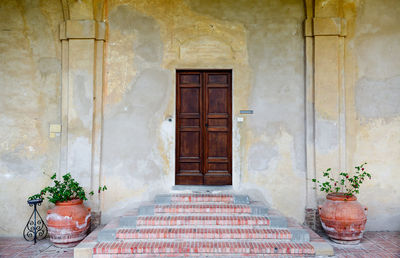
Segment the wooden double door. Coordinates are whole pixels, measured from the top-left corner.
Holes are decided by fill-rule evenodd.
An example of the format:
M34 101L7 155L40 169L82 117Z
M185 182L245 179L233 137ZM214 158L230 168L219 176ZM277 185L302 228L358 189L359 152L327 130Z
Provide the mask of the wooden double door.
M176 164L175 183L179 185L232 185L232 88L231 86L232 74L231 70L220 70L180 71L178 70L176 74Z

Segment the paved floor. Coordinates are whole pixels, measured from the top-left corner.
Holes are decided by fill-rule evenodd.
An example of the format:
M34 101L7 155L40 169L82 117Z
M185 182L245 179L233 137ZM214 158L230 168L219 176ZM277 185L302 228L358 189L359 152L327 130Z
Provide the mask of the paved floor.
M370 258L380 257L389 258L391 257L400 258L400 232L366 232L363 239L360 244L347 246L337 244L330 242L334 248L335 252L335 257L342 258L357 258L361 257ZM48 239L42 240L35 245L31 242L27 242L22 238L0 238L0 257L73 257L73 248L67 248L64 249L55 247L50 243Z
M7 257L22 257L20 258L29 257L73 257L73 248L58 248L52 245L48 238L37 242L35 245L31 242L26 241L22 238L0 238L0 258Z
M362 240L360 244L356 245L344 245L336 244L330 241L331 244L334 248L335 253L335 257L342 258L346 257L351 258L361 257L370 258L381 257L388 258L393 257L400 258L400 232L365 232Z

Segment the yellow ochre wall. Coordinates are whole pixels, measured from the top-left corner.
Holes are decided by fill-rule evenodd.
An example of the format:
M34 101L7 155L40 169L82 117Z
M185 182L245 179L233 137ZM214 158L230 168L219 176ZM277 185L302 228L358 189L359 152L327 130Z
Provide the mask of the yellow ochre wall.
M400 2L395 0L375 1L369 0L367 1L345 1L345 14L349 21L348 31L349 35L346 44L346 106L347 162L350 168L364 161L368 162L367 168L371 171L373 178L362 186L359 197L359 201L368 207L368 216L367 229L374 230L400 230L400 174L397 170L400 166L400 29Z

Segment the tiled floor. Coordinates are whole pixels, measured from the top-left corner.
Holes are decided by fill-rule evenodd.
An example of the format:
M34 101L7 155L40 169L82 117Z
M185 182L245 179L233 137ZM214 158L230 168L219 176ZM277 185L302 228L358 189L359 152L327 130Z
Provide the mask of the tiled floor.
M393 257L400 258L400 232L366 232L363 239L359 245L348 245L350 246L341 245L330 242L334 248L335 252L335 257L342 258L357 258L361 257L370 258L381 257L388 258ZM73 257L73 248L67 248L63 249L52 246L48 239L39 241L35 246L32 242L28 242L21 238L0 238L0 257Z
M361 257L370 258L381 257L388 258L393 257L400 258L400 232L365 232L360 244L356 245L344 245L336 244L330 241L331 244L334 248L335 256L339 258L357 258Z
M6 238L2 237L0 240L0 257L13 257L17 258L32 257L73 257L73 248L58 248L52 245L48 238L37 242L35 245L31 242L26 241L22 238Z

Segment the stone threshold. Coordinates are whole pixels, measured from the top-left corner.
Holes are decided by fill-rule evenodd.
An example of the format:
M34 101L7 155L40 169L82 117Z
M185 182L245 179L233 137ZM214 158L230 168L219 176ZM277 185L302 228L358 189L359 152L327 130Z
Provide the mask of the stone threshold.
M184 192L190 192L197 193L195 192L202 193L217 193L223 191L233 191L233 186L231 185L216 186L198 185L176 185L171 188L172 192L171 190L172 193L183 191Z

